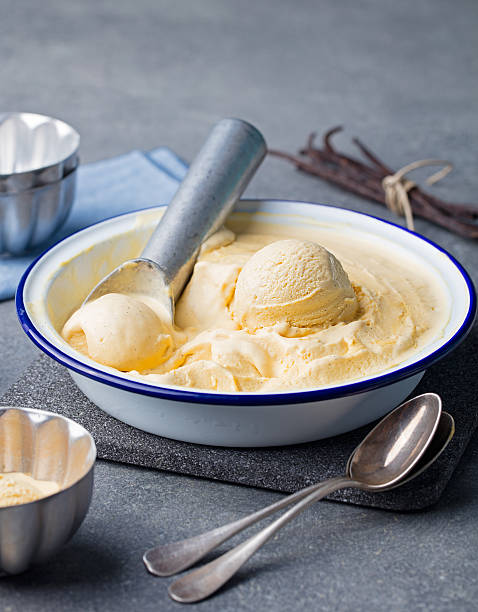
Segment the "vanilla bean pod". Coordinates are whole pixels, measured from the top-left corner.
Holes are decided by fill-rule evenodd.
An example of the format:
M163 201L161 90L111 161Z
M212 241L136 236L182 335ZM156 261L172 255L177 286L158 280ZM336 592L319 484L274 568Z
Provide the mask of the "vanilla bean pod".
M332 137L343 128L335 127L326 132L323 138L323 147L319 148L314 145L316 136L313 132L309 137L306 145L297 156L275 150L268 151L270 155L282 158L292 163L300 170L333 183L349 191L382 204L386 204L385 193L382 183L384 178L396 174L383 161L358 139L354 137L353 142L370 164L338 152L331 142ZM472 222L478 218L478 207L472 205L449 203L423 191L420 187L414 186L408 193L410 204L414 213L434 223L465 237L478 239L478 225Z

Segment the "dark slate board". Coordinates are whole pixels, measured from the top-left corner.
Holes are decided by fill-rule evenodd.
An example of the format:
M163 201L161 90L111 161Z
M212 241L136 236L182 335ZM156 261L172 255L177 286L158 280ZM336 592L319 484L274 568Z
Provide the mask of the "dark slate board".
M77 389L64 368L45 356L41 356L0 400L0 404L39 408L62 414L80 423L92 433L97 445L99 458L286 492L292 492L315 482L343 473L349 454L370 429L370 425L337 437L300 445L268 448L240 449L212 447L176 441L142 432L107 415L94 405ZM334 493L329 497L343 502L401 511L422 509L436 502L447 484L478 423L478 328L476 327L461 346L427 372L414 394L432 391L442 395L444 409L454 416L456 424L456 433L448 448L436 463L414 481L392 491L372 494L352 489Z

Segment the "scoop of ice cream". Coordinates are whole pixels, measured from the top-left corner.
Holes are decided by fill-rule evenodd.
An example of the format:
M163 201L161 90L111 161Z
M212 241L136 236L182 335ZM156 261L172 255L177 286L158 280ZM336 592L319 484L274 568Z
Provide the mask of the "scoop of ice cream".
M231 308L234 319L243 327L251 330L283 323L296 327L332 326L341 321L348 322L352 320L358 308L358 302L347 275L339 261L329 251L314 242L289 239L274 242L257 251L248 261L242 269L237 280L234 297Z
M58 492L60 488L57 482L49 481L39 481L26 474L18 472L0 474L0 507L4 507L28 503Z
M129 295L113 293L103 296L85 305L72 315L63 328L62 335L68 342L98 362L124 371L154 367L164 360L172 344L172 339L165 325L155 311L142 300Z

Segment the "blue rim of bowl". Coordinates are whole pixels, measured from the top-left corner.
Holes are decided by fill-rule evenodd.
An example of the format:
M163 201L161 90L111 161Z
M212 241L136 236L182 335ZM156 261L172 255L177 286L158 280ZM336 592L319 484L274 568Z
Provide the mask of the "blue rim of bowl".
M442 253L454 264L466 283L470 301L468 311L460 328L445 344L429 355L395 371L382 374L364 381L358 381L332 387L272 393L258 393L250 394L243 392L225 394L182 388L163 387L121 377L99 369L70 356L44 338L34 325L27 313L23 298L24 286L31 271L40 259L59 244L84 231L112 219L161 207L166 205L157 205L110 217L76 232L52 245L32 262L24 273L17 288L15 299L17 315L24 332L40 349L53 359L73 371L93 380L122 390L167 400L216 405L276 405L306 403L334 399L366 392L389 385L419 373L435 363L460 344L471 330L477 309L477 300L474 285L469 275L463 267L451 254L431 240L417 233L392 222L364 213L347 209L347 212L368 217L408 233L429 244ZM280 202L339 208L330 205L294 200L277 200L269 198L249 200L255 202Z

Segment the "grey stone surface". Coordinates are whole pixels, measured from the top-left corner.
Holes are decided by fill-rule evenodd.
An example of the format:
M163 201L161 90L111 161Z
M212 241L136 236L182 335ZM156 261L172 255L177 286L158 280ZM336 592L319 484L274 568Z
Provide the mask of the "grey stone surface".
M214 121L229 114L244 117L260 126L271 146L294 150L300 147L309 131L343 123L348 131L337 139L341 146L349 147L349 136L357 134L394 167L425 157L446 157L456 164L456 171L434 190L446 199L477 201L475 146L478 134L476 103L478 96L478 4L473 0L436 0L385 2L379 0L309 1L266 0L176 2L172 0L45 2L5 0L0 4L0 109L43 112L66 119L80 130L82 161L89 161L131 150L166 144L190 160ZM198 607L207 610L473 610L477 600L478 445L475 437L438 505L424 513L403 515L331 503L318 504L291 524L250 562L233 585ZM143 549L156 542L185 536L243 515L278 498L276 493L99 461L93 506L78 534L53 561L22 576L0 580L0 610L62 610L179 609L166 595L167 580L154 579L144 572L140 559ZM248 189L249 196L295 198L337 204L394 219L383 209L298 172L279 160L269 159ZM5 390L37 354L14 322L13 302L0 304L0 391ZM419 220L416 229L448 248L478 278L476 246Z
M370 430L370 425L336 437L305 444L272 448L220 448L187 443L149 434L127 425L106 414L89 401L72 382L65 368L44 355L37 360L0 400L0 404L44 409L59 413L80 423L92 434L96 442L99 458L246 485L257 486L284 492L292 492L309 485L343 473L350 454ZM456 428L455 436L439 460L417 479L405 486L380 494L350 489L334 493L331 497L340 501L390 510L416 510L425 508L435 503L441 495L478 424L478 354L476 350L478 340L477 327L457 350L428 370L413 395L433 391L440 395L446 410L454 417Z

